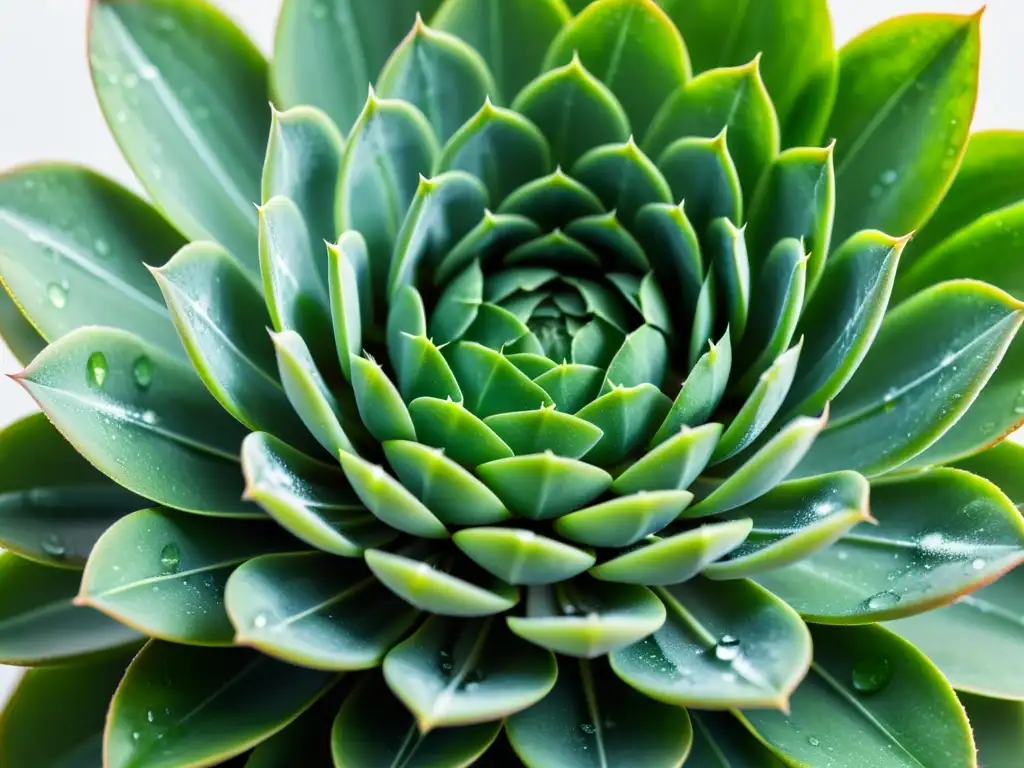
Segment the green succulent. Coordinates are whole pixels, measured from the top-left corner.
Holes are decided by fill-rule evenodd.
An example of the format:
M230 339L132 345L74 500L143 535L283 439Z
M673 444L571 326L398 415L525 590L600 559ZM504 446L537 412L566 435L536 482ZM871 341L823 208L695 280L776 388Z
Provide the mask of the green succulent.
M2 768L182 768L195 766L413 768L524 764L536 768L666 767L1015 768L1024 748L1024 521L1024 448L1003 440L1024 421L1024 180L1024 133L969 133L977 88L979 16L913 15L882 23L835 52L826 0L285 0L270 64L231 22L203 0L92 0L89 55L99 104L151 204L84 167L27 165L0 176L0 332L28 368L13 377L43 408L0 435L0 662L29 667L0 720Z

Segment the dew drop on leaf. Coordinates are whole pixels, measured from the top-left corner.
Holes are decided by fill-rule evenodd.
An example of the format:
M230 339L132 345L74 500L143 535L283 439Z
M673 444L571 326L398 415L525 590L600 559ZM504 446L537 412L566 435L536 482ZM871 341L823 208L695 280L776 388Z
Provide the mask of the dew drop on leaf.
M1014 405L1014 413L1018 415L1024 415L1024 388L1019 392Z
M59 560L64 558L66 554L66 549L60 537L56 534L51 534L42 540L41 545L43 552L51 558Z
M108 372L108 364L105 355L98 351L91 354L87 362L87 379L89 384L96 388L102 388L107 378Z
M163 547L160 554L160 560L162 567L171 573L176 572L180 564L180 551L178 546L172 542Z
M152 362L149 357L144 355L137 358L133 364L132 372L134 381L140 389L145 390L149 388L152 383L152 377L153 369Z
M596 733L596 728L593 724L589 723L581 723L580 728L584 733L588 734L592 734Z
M809 745L813 747L818 747L820 744L820 740L812 736L807 739Z
M714 650L716 658L722 661L733 661L738 657L740 650L740 642L736 637L727 634L722 636L716 644Z
M866 603L868 609L873 610L881 610L892 607L898 603L901 598L897 593L888 590L877 593L869 598Z
M891 671L888 659L884 657L878 656L863 659L855 664L852 670L851 681L854 689L861 694L871 694L879 692L887 685L891 676Z
M253 627L257 629L261 629L267 626L268 620L267 616L263 613L259 613L254 617L253 622Z
M985 567L986 563L985 559L977 558L972 561L971 565L974 570L981 570Z
M52 306L58 309L62 309L67 305L68 293L67 282L62 283L50 283L47 288L47 296Z
M147 710L147 718L148 722L153 723L155 719L155 715L153 711L149 710L148 712Z

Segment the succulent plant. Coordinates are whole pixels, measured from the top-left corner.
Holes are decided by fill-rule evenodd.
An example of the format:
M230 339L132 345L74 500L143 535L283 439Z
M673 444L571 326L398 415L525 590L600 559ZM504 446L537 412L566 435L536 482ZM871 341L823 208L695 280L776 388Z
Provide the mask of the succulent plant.
M1024 539L1024 448L1003 440L1024 421L1024 345L1014 339L1024 317L1024 133L969 133L977 88L980 16L914 15L883 22L835 52L826 0L390 0L285 0L270 64L225 16L201 0L92 0L89 63L104 116L151 203L87 169L54 163L22 167L0 177L0 332L28 368L13 377L43 408L0 435L0 661L29 667L0 720L0 766L133 768L336 766L358 768L528 764L536 768L791 766L959 768L1018 766L1024 739Z

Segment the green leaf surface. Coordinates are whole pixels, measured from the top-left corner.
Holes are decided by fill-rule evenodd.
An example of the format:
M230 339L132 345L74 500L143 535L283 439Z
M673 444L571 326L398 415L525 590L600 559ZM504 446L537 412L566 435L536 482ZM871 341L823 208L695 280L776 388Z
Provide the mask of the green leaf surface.
M379 582L361 561L338 559L320 552L261 556L248 561L232 573L225 591L225 605L236 632L235 644L248 646L283 661L309 668L340 671L372 668L378 666L391 646L406 634L418 616L418 611L396 597Z
M21 556L45 565L70 568L81 568L97 539L111 524L126 514L147 505L145 501L107 479L69 445L43 414L34 414L12 423L0 432L0 546Z
M689 57L682 37L671 21L654 3L643 0L605 0L589 5L565 27L551 45L544 64L546 69L565 64L577 57L620 101L635 133L641 135L646 131L658 109L668 96L689 79L691 72Z
M639 211L635 220L633 233L649 258L659 283L663 286L672 286L676 296L672 306L676 327L689 327L705 277L698 236L683 209L683 204L669 205L655 203L644 207Z
M373 318L373 300L368 252L365 240L358 232L350 231L342 234L336 245L328 245L328 282L335 343L342 372L346 379L352 380L351 357L363 352L363 329L365 324L369 336Z
M35 398L64 437L89 461L123 487L159 503L199 513L251 517L260 515L257 509L241 500L242 483L238 465L239 446L246 430L219 407L190 366L126 332L101 328L83 328L69 334L43 352L18 380Z
M266 331L271 322L263 295L240 265L221 247L213 243L200 242L187 245L163 267L153 272L190 360L211 393L224 408L250 430L267 430L301 447L315 445L309 433L290 406L278 376L273 344Z
M850 628L813 627L815 654L810 674L791 696L789 713L747 709L739 715L753 732L790 766L819 765L823 756L838 768L860 768L867 765L888 768L945 765L976 766L974 748L969 724L953 691L935 667L911 645L878 626ZM907 702L928 702L928 706L907 707Z
M581 157L572 167L573 176L585 185L600 198L606 209L614 210L627 229L631 228L636 214L643 205L654 203L673 203L672 190L656 166L631 139L623 144L610 144L594 148Z
M461 342L453 346L449 359L460 387L465 396L465 406L469 411L482 419L498 413L532 410L540 406L552 405L552 401L547 393L498 352L475 342Z
M595 253L605 263L612 264L628 270L648 270L649 262L643 249L630 232L623 225L614 210L607 213L590 215L574 219L565 228L566 233Z
M557 410L568 413L575 413L595 398L600 390L604 379L604 371L598 367L577 363L563 363L533 380L546 391L553 401Z
M412 336L404 332L399 336L398 343L389 347L398 376L398 388L404 400L410 403L420 398L443 399L451 400L456 404L462 404L464 397L453 372L439 347L424 335Z
M0 720L0 764L7 766L59 766L63 768L93 768L102 763L102 737L108 704L123 674L128 659L119 656L82 665L30 670L24 675L13 690ZM68 701L74 701L74 707L68 707Z
M732 714L690 710L690 716L694 734L693 747L688 759L694 768L732 768L736 766L757 766L761 768L783 768L784 764L746 729Z
M478 259L482 264L492 261L541 234L541 230L538 225L524 216L513 214L495 214L486 209L481 219L444 257L435 269L434 278L435 284L444 284L455 274L474 260Z
M415 717L399 699L392 694L382 675L368 674L345 700L333 724L331 740L335 768L370 768L378 766L402 766L406 768L459 768L473 764L483 755L500 733L501 721L461 727L441 728L424 733L419 730Z
M662 490L685 490L707 465L722 433L721 424L708 423L694 428L684 426L672 437L659 444L633 463L616 478L611 489L618 494L645 493Z
M499 621L493 617L462 622L435 616L429 618L415 633L388 653L383 666L384 675L390 689L415 714L420 732L425 734L439 726L449 727L491 722L530 707L545 696L555 684L557 670L554 655L516 637Z
M492 527L479 527L462 530L453 535L453 541L465 555L486 570L508 583L520 585L534 585L558 583L576 576L591 567L596 560L592 553L525 529Z
M31 323L17 322L20 313L3 298L10 319L0 326L9 342L24 362L31 360L35 331L50 342L84 325L107 325L129 329L165 351L180 356L182 351L158 291L144 265L161 266L185 243L182 237L148 204L113 182L85 168L59 164L40 164L21 168L0 176L0 280Z
M352 388L361 419L371 435L378 441L397 439L415 439L416 433L409 412L396 387L375 360L352 356L351 363Z
M998 698L1020 700L1024 695L1024 665L1020 649L1024 643L1024 613L1019 600L1020 590L1024 584L1024 569L1016 568L974 593L963 595L950 605L886 624L889 628L911 642L937 665L951 685L961 690ZM971 649L969 656L963 650Z
M831 422L815 443L815 450L796 468L796 476L808 476L838 469L855 469L874 476L907 462L935 442L969 407L994 372L1024 318L1020 304L994 287L974 281L953 281L929 288L886 315L875 340L856 373L833 403Z
M680 431L681 427L698 427L704 424L712 415L722 399L730 376L732 364L732 345L730 332L728 328L716 344L713 340L708 342L709 350L704 352L690 371L665 418L651 442L655 445L661 444Z
M955 463L953 467L965 470L991 481L1019 508L1024 504L1024 474L1020 470L1024 463L1024 446L1012 440L1005 440L991 448Z
M47 343L39 334L29 321L4 287L0 278L0 337L9 349L13 359L25 366L46 347Z
M349 487L347 480L337 467L319 462L292 448L271 435L253 432L244 442L242 449L242 467L246 482L245 496L258 504L280 525L293 535L311 546L331 554L346 557L359 557L365 548L383 544L396 537L397 533L370 514Z
M570 540L598 547L623 547L631 545L660 530L676 519L692 498L692 494L683 489L644 491L603 502L578 510L556 520L554 524L556 532Z
M472 466L503 458L510 458L513 454L511 448L483 421L459 404L441 399L422 397L411 402L409 409L420 442L444 450L448 458L465 465Z
M568 225L578 219L603 213L604 209L600 199L590 190L574 178L567 175L559 166L554 172L527 182L507 196L498 209L499 214L523 216L536 223L546 232ZM529 242L525 242L508 253L525 247Z
M1024 522L1009 500L992 483L959 470L941 468L871 483L871 512L879 525L860 524L828 548L811 554L794 565L758 576L759 582L780 596L811 621L834 624L857 624L903 617L947 604L995 580L1024 560Z
M476 319L483 301L483 287L484 277L478 261L474 261L448 284L438 299L430 318L429 331L430 337L440 344L446 344L463 336Z
M592 501L611 486L612 478L607 472L590 464L546 452L500 459L484 463L477 467L477 472L483 480L513 512L533 520L541 520L559 517Z
M611 656L612 668L619 677L645 695L670 704L704 709L747 708L784 709L791 694L806 673L811 661L811 639L805 625L790 607L750 581L716 582L698 580L656 589L669 614L660 630L634 645L615 651Z
M88 37L92 80L108 125L139 181L162 212L190 239L214 239L255 272L257 231L254 203L260 199L260 177L272 118L267 103L267 64L258 50L228 18L205 1L184 4L171 0L130 2L99 0L91 6Z
M112 700L104 735L104 759L109 768L195 768L215 764L242 753L290 724L333 685L337 677L328 673L293 666L245 649L205 649L152 641L139 653L129 667ZM263 695L269 686L275 695Z
M980 48L978 14L971 16L920 14L893 18L870 29L843 46L839 54L839 86L827 133L836 139L835 170L837 193L842 205L836 210L835 237L839 243L857 231L871 226L900 236L912 232L932 214L953 178L964 150L977 95Z
M727 146L727 129L723 130L714 138L696 137L680 138L672 142L657 157L657 167L669 185L675 202L685 201L687 214L697 231L704 232L712 220L725 216L738 225L743 219L743 197L737 170Z
M665 608L652 591L641 585L601 582L583 578L550 587L533 587L529 589L525 616L509 616L506 620L510 629L517 635L533 643L564 655L593 659L635 642L657 630L665 620Z
M968 715L975 745L978 751L978 764L990 768L1013 768L1015 762L1024 751L1024 703L991 699L959 692L958 697Z
M145 639L142 634L89 607L74 604L81 576L75 571L47 567L9 553L1 553L0 558L0 657L3 663L22 666L38 666L74 663L91 656L109 655L113 651L139 645Z
M649 443L655 431L665 418L671 406L669 399L653 384L644 383L633 387L616 387L584 407L576 415L600 428L604 434L600 441L585 457L591 463L606 466L614 465Z
M547 138L555 165L568 168L587 151L600 145L625 141L630 133L630 121L614 93L587 69L576 54L569 63L547 72L533 80L521 90L512 103L511 108L534 123Z
M543 407L536 410L491 415L484 421L512 450L515 456L550 451L554 454L577 460L587 453L603 437L601 430L589 422L570 414L561 412L554 407Z
M82 577L78 604L91 606L153 637L192 645L223 645L231 643L234 633L224 607L224 586L233 569L248 559L266 553L299 549L297 542L282 534L279 528L271 522L239 521L199 516L159 509L137 511L115 523L97 542Z

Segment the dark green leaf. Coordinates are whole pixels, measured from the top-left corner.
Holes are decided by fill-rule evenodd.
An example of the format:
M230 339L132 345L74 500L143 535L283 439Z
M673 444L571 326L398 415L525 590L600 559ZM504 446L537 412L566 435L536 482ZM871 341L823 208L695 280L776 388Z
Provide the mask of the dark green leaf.
M627 388L647 384L660 388L668 374L669 364L669 350L667 338L660 330L645 324L630 333L609 364L606 373L606 389L617 387Z
M615 211L576 218L565 227L566 234L583 244L605 263L629 270L646 271L650 265L643 249L633 236L622 224Z
M993 482L1019 508L1024 504L1024 474L1021 470L1024 466L1024 446L1012 440L1004 440L992 448L957 462L953 466L980 476Z
M434 398L423 397L415 400L410 404L409 411L416 427L418 440L426 445L443 449L449 458L464 465L473 466L498 459L511 457L513 453L511 448L484 422L461 405L453 402Z
M704 232L712 220L723 216L738 224L743 221L743 197L737 170L727 147L727 129L723 130L714 138L688 137L675 140L657 156L657 165L671 189L674 201L685 201L688 216L697 231Z
M651 442L656 445L664 442L685 426L695 427L704 424L717 408L724 394L730 375L732 363L732 344L729 328L717 344L709 341L709 349L700 357L684 382L669 412Z
M357 496L369 510L383 522L393 528L412 535L425 538L447 538L449 533L436 516L405 487L379 465L370 462L352 453L340 452L340 459L343 470Z
M631 495L613 499L584 508L559 518L554 523L555 530L561 535L571 540L594 546L605 547L623 547L631 545L660 530L675 520L692 499L692 494L684 490L643 490Z
M669 205L655 203L644 207L639 211L634 224L634 234L650 260L659 283L663 286L671 286L674 296L672 306L676 327L689 327L705 277L698 237L683 209L683 204Z
M351 357L363 352L363 330L365 325L368 335L372 333L371 327L374 319L369 257L365 240L358 232L350 231L342 234L336 245L327 244L328 258L327 262L328 280L335 343L342 374L352 382Z
M541 230L539 226L524 216L513 214L493 214L489 210L485 210L481 219L443 258L436 268L434 276L435 284L443 284L455 274L474 260L478 259L482 264L504 255L520 245L540 235Z
M498 352L473 342L461 342L453 346L449 359L462 391L465 395L465 406L472 413L481 418L500 413L529 410L553 403L547 393Z
M600 200L592 191L575 179L569 176L559 167L552 173L530 181L513 191L499 206L499 215L521 215L536 223L546 231L569 225L577 219L603 213L604 209ZM522 248L526 243L517 247Z
M559 517L592 501L612 485L612 477L602 469L581 461L557 456L550 452L499 459L477 466L477 472L484 481L505 503L512 511L530 519L541 520Z
M378 441L397 439L416 439L416 433L409 412L396 387L375 360L353 357L351 361L352 385L360 417L371 435Z
M0 279L0 338L9 349L15 360L25 366L46 347L47 343L39 334L26 317L10 295Z
M572 167L573 176L588 187L600 198L606 209L615 210L618 217L630 230L636 214L643 205L654 203L673 203L673 198L668 183L653 162L630 140L622 144L610 144L594 148L581 157Z
M763 768L783 768L784 764L734 718L732 714L707 711L689 711L694 733L693 747L688 759L693 768L732 768L740 766Z
M604 371L598 367L576 363L570 364L563 361L560 365L537 377L534 381L546 391L555 404L557 410L567 413L575 413L596 397L601 388L604 377Z
M973 739L978 751L978 764L990 768L1014 768L1015 763L1024 752L1024 703L1016 701L1006 701L959 693L958 696L967 713L973 735Z

